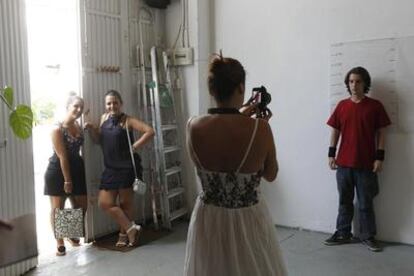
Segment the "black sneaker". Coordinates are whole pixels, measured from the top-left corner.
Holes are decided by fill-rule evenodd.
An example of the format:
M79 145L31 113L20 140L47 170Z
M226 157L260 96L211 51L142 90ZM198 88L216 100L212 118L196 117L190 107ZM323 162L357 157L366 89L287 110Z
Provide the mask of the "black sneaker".
M362 243L368 247L368 249L374 252L379 252L383 250L383 249L376 240L372 237L365 240L362 240Z
M324 241L324 244L330 246L335 245L339 245L349 243L353 242L352 241L352 234L346 235L341 235L337 230L332 236Z

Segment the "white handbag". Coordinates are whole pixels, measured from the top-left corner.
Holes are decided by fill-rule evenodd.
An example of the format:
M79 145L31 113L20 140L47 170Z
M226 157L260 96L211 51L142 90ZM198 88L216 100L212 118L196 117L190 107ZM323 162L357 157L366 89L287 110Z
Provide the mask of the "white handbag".
M133 183L133 191L140 195L144 195L145 194L147 189L147 185L145 182L138 178L136 171L136 166L132 148L131 140L129 135L128 126L127 121L128 123L128 117L126 120L126 131L128 139L129 146L131 158L133 166L135 177L135 179Z

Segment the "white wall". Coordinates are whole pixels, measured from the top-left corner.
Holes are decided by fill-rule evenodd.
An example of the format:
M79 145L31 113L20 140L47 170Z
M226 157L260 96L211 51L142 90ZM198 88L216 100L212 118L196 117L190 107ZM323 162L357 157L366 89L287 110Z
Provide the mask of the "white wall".
M337 196L335 175L327 166L327 155L329 128L325 125L329 115L329 86L330 44L339 42L414 35L414 23L411 12L414 8L414 2L408 0L392 1L357 0L339 1L325 0L267 1L263 0L251 1L228 0L224 1L190 1L190 27L191 41L197 49L202 49L194 67L185 68L186 86L186 97L191 115L205 112L204 107L208 102L206 87L201 85L208 75L199 68L207 68L206 50L211 52L223 49L223 55L238 58L247 70L246 91L258 85L264 84L273 96L270 106L274 113L271 123L277 145L280 173L274 184L264 186L263 191L276 224L327 232L334 231L337 211ZM375 201L379 239L414 244L414 190L413 186L414 174L412 169L414 148L413 135L401 133L389 133L386 150L387 154L384 170L380 175L380 194ZM179 23L179 1L175 0L169 8L167 19L167 32L174 37ZM206 41L206 34L213 33ZM210 49L205 49L207 45L211 45Z
M274 98L270 106L274 113L274 117L271 122L278 150L278 157L280 164L280 173L276 182L265 186L263 191L274 219L277 224L330 232L334 230L337 211L337 198L335 174L327 168L327 154L329 129L325 124L329 115L329 49L331 43L339 42L414 35L414 23L411 12L414 8L414 2L408 0L392 1L357 0L339 1L326 0L268 1L263 0L253 1L225 0L227 1L215 1L214 18L215 48L222 48L225 55L235 57L241 60L247 70L247 89L264 83ZM414 148L413 135L398 133L389 133L386 150L387 154L384 171L380 176L380 194L375 201L377 216L378 238L387 240L414 244L414 190L413 186L414 174L412 169Z
M269 185L263 185L263 192L276 224L332 233L335 228L338 200L336 188L335 173L329 170L327 164L327 152L329 140L329 128L325 125L329 115L329 95L330 47L331 43L381 38L409 36L414 34L414 23L411 12L414 8L414 3L408 0L392 1L357 0L339 1L326 0L268 1L240 1L236 0L216 1L201 0L190 1L190 39L196 51L195 65L184 69L187 108L189 116L204 113L209 101L205 82L207 75L208 54L223 49L223 55L238 58L247 69L246 92L258 85L264 84L273 96L270 106L274 113L271 123L277 147L280 170L277 180ZM380 175L380 194L375 201L379 239L414 244L414 187L414 173L412 169L414 148L413 134L388 133L384 170ZM168 40L171 46L180 22L180 2L175 0L167 10L167 26ZM197 190L189 184L192 199Z

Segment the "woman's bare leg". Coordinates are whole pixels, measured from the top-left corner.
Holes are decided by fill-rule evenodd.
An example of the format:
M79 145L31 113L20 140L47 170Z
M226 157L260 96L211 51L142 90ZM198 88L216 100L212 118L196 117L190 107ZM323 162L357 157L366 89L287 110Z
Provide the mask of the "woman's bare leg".
M56 208L63 209L66 198L67 197L55 196L50 196L51 207L51 211L50 216L52 228L52 229L54 233L54 213ZM58 248L59 246L64 246L64 240L62 239L56 239Z
M74 196L70 197L70 201L71 201L72 208L82 208L85 216L86 211L88 206L87 197L86 195L76 195L78 196Z
M134 200L132 188L128 188L126 189L120 189L119 192L119 199L120 207L124 212L130 221L133 221L133 200ZM125 233L128 228L126 229L122 228L121 229L121 233Z
M133 216L134 196L132 188L127 188L129 189L120 189L119 191L120 203L120 207L133 223ZM121 231L125 231L128 236L129 244L129 246L133 246L136 245L137 240L140 230L140 226L132 225L133 227L128 228L124 229L121 229Z
M102 209L116 221L121 228L122 229L128 229L133 224L125 213L120 207L116 205L116 199L118 195L118 191L102 190L100 190L99 195L99 207Z

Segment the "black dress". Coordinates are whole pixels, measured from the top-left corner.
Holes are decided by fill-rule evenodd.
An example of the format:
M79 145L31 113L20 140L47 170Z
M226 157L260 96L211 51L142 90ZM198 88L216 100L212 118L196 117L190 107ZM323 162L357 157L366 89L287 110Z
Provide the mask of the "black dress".
M80 155L80 147L83 145L84 139L82 131L80 137L73 137L67 132L69 131L60 124L59 125L63 135L63 140L67 153L70 168L70 172L72 179L73 189L71 195L87 195L84 164L83 158ZM45 173L45 181L44 194L52 196L67 196L64 190L64 179L60 164L60 160L55 151L49 159L49 163Z
M120 125L120 121L126 117L125 113L118 116L110 116L101 126L101 131L100 140L104 157L104 161L105 169L102 175L100 189L109 190L116 190L120 189L131 188L135 178L135 175L133 169L127 136L127 130ZM142 179L142 169L140 156L134 152L134 157L138 178ZM134 141L132 131L128 131L131 141Z

